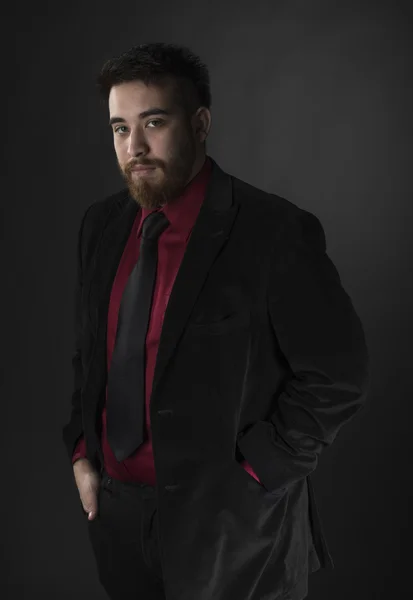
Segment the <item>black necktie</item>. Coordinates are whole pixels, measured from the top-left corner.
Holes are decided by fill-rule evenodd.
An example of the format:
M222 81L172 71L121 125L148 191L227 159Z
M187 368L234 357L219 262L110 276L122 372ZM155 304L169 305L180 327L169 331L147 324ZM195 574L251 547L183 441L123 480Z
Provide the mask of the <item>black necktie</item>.
M152 299L155 281L158 255L158 238L170 223L163 212L153 212L144 220L138 260L131 273L124 290L119 310L116 339L108 376L107 421L107 432L108 442L115 456L119 462L129 456L142 444L144 437L145 377L145 344L151 311Z

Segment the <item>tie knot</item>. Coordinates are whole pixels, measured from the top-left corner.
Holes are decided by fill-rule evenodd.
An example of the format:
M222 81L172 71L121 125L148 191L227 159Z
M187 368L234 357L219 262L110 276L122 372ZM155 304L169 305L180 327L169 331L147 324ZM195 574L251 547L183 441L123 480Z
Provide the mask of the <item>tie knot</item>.
M143 223L142 230L142 237L145 239L157 240L161 234L168 226L170 224L169 221L163 212L153 212L147 216Z

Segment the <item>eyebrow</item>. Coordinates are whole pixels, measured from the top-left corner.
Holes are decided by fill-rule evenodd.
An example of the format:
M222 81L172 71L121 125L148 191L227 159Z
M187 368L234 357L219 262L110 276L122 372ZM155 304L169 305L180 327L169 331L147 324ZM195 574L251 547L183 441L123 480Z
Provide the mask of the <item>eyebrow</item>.
M155 107L154 107L142 112L138 115L140 119L146 118L147 116L156 115L163 115L170 116L173 114L172 111L170 111L163 109ZM109 122L109 126L110 126L116 123L122 122L126 122L125 119L115 116L110 118Z

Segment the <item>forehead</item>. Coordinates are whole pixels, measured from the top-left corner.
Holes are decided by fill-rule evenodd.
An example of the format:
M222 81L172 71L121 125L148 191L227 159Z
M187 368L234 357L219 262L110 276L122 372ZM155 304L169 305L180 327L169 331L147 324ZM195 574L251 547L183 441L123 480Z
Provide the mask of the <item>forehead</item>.
M163 108L171 108L172 102L172 90L170 86L158 86L151 84L147 86L144 82L136 81L131 82L126 82L112 87L110 91L108 104L110 114L122 112L133 113L142 111L151 106L160 106Z

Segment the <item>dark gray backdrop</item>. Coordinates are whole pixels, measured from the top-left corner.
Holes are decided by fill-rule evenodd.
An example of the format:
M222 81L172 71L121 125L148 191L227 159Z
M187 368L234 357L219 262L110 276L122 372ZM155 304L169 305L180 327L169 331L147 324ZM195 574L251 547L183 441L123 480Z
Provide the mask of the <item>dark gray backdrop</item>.
M372 382L368 404L323 456L313 478L325 531L336 568L310 575L310 600L394 600L410 582L411 544L408 511L412 498L411 404L412 400L412 82L410 74L412 59L411 14L401 2L221 2L100 2L19 3L3 8L2 129L6 134L2 155L2 364L1 393L2 405L1 560L7 599L97 600L103 598L88 541L60 432L68 419L72 386L71 357L73 349L73 295L76 235L85 207L123 187L115 162L107 110L102 108L95 93L95 77L103 61L137 43L160 41L187 44L209 65L212 89L212 126L206 149L225 170L258 187L281 195L316 214L324 225L329 253L364 325L371 356Z

